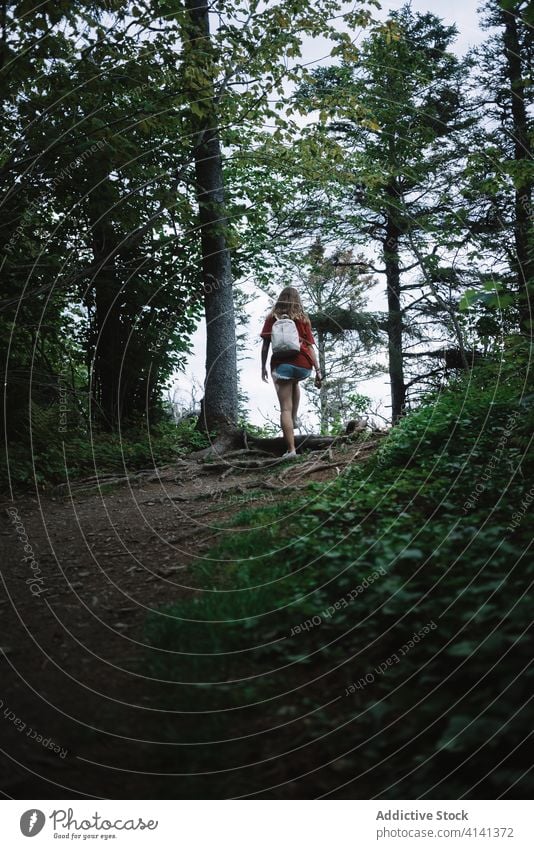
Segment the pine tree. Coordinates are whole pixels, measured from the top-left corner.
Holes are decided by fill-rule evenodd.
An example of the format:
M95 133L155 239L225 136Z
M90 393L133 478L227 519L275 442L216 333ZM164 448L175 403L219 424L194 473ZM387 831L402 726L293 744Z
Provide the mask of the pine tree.
M534 175L532 140L532 121L527 110L533 69L534 42L533 31L534 18L531 4L515 0L487 0L482 8L482 26L497 29L477 52L480 71L478 75L480 110L484 117L486 129L485 147L488 151L485 180L490 204L497 224L494 234L504 249L504 254L513 275L513 281L503 278L507 284L511 283L516 292L520 327L530 336L532 332L532 286L534 282L534 252L532 218Z
M414 14L408 6L391 15L390 24L363 42L359 63L320 69L313 74L313 81L302 88L299 94L301 109L320 109L327 131L335 136L345 151L345 162L335 170L340 186L337 214L339 235L377 249L383 264L369 263L372 271L385 275L388 316L387 329L393 424L405 412L407 388L416 382L405 377L407 340L419 341L426 336L422 320L418 324L415 311L423 302L433 302L462 345L461 331L454 318L454 295L447 299L440 295L436 281L442 276L434 254L440 244L446 251L457 238L461 225L455 188L455 166L459 170L463 153L462 136L473 123L465 111L464 81L468 67L448 50L457 31L431 14ZM424 276L414 280L417 268Z
M342 420L346 421L354 415L351 398L356 396L358 383L377 373L377 367L369 364L369 354L381 341L380 327L382 316L378 317L366 311L367 293L376 281L364 272L365 264L358 265L352 251L337 251L328 256L324 246L318 238L304 257L304 264L298 286L303 298L303 302L309 313L317 345L319 363L324 379L317 396L312 396L312 404L315 398L320 420L321 433L327 433Z

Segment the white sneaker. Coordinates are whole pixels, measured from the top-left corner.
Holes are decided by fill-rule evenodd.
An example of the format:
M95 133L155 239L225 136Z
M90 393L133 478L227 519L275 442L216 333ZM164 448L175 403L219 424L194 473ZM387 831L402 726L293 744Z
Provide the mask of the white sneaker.
M287 451L282 455L282 459L296 458L298 456L297 455L296 451Z

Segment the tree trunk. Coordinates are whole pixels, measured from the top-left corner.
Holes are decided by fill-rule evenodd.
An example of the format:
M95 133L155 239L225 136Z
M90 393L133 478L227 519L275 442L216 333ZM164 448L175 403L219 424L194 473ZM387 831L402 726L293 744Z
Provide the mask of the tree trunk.
M191 122L194 133L195 182L199 213L202 261L202 273L207 340L204 396L199 428L220 433L236 427L238 412L238 398L235 324L230 253L228 246L228 225L224 194L223 170L214 95L208 7L207 0L185 0L187 15L184 49L185 70L194 69L204 77L203 84L191 90L191 102L195 104L195 111L191 111Z
M406 390L404 378L402 347L402 316L400 298L401 291L400 278L399 243L400 229L390 210L387 214L385 239L383 245L383 253L386 272L388 315L387 329L388 335L388 353L392 411L392 425L395 425L404 414ZM392 188L390 192L396 200L396 191Z
M123 358L122 329L118 297L120 283L117 277L113 255L115 246L113 228L103 219L98 220L98 214L95 208L95 222L93 226L93 254L95 262L100 266L95 274L92 286L95 307L93 337L95 346L93 353L93 366L91 370L91 396L96 403L93 415L96 422L110 430L114 430L120 422L122 410L121 372Z
M326 345L324 332L317 330L317 339L318 359L321 373L323 377L323 382L320 391L320 432L323 434L327 432L329 423L328 389L326 383L326 355L325 351Z
M522 69L522 51L518 29L517 10L502 10L501 14L504 25L504 42L508 82L510 92L514 142L514 157L517 162L530 162L532 155L529 133L526 103L525 83L529 74L529 68ZM514 231L520 322L522 329L530 333L532 328L527 285L534 277L534 259L529 250L529 239L530 219L532 215L532 181L524 170L515 184L515 212Z
M331 446L344 444L355 439L366 427L355 428L354 433L332 437L320 435L295 435L295 445L299 452L306 450L314 451L325 450ZM287 445L283 437L261 438L248 435L246 440L248 448L254 448L259 449L277 456L282 456L287 449Z

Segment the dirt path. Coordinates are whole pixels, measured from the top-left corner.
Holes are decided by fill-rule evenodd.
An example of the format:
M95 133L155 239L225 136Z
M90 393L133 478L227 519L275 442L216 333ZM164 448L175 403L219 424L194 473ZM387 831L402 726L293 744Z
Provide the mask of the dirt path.
M3 503L0 543L2 554L1 637L0 739L3 752L0 781L4 796L18 798L166 798L167 786L164 777L139 775L140 765L157 764L154 754L160 723L167 718L159 706L166 686L146 678L142 671L148 648L143 641L143 627L148 612L196 591L190 564L203 557L221 536L230 532L225 523L245 506L259 506L287 499L311 481L334 479L347 464L368 457L377 442L347 445L294 464L273 463L272 468L244 468L242 456L227 465L183 461L110 487L90 483L45 499L29 497Z

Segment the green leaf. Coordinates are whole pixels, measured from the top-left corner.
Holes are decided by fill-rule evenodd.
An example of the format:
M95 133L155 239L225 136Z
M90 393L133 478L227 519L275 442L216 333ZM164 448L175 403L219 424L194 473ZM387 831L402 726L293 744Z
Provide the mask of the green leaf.
M447 652L450 655L456 657L468 657L478 648L478 644L472 641L463 641L454 644L448 647Z

